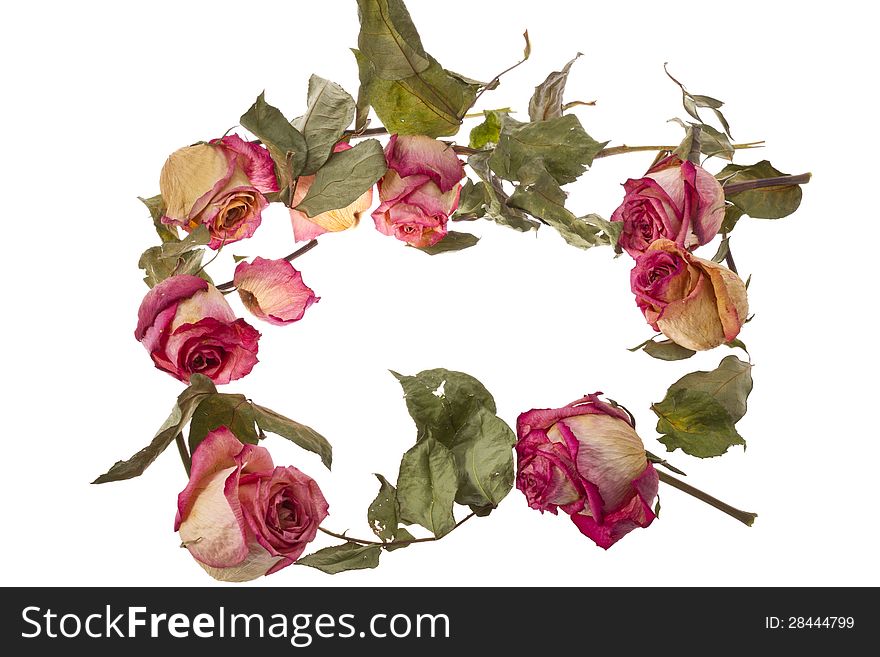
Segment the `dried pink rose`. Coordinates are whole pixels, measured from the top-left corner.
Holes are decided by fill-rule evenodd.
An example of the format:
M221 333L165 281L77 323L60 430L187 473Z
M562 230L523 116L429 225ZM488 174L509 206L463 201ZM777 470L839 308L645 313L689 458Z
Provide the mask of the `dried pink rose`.
M681 346L697 351L710 349L736 338L748 314L748 300L745 285L738 275L719 264L693 256L681 247L669 240L662 239L652 243L644 253L638 257L631 273L631 287L638 305L650 325Z
M636 180L630 179L624 185L625 199L612 215L611 220L624 223L618 244L634 258L644 252L653 241L663 238L671 240L689 249L710 242L717 234L724 217L725 201L723 188L711 174L701 167L672 155L653 165L643 178Z
M423 135L392 135L384 151L389 169L378 184L381 204L372 214L377 229L385 235L393 236L413 246L422 247L434 245L446 235L449 215L457 208L461 186L459 182L464 176L463 166L450 145Z
M580 531L606 550L634 528L649 526L655 517L651 505L658 492L658 475L646 457L644 446L625 412L600 400L596 392L559 409L535 409L520 415L517 421L517 488L524 493L531 508L556 514L558 508L567 513Z
M261 223L261 213L268 204L264 194L278 191L273 162L267 149L256 143L244 141L236 135L228 135L223 138L179 149L170 156L163 167L160 177L160 189L166 208L163 223L177 225L190 232L201 225L207 225L211 235L210 248L217 249L226 244L250 237Z
M256 257L252 263L242 262L237 265L234 276L234 284L242 301L249 311L259 318L276 325L292 323L302 318L307 308L319 299L309 287L304 284L301 273L294 268L287 260L282 259L272 260Z
M200 565L215 579L239 582L274 573L294 563L317 534L318 527L328 513L328 505L317 483L294 467L275 467L268 451L260 446L242 444L228 428L221 427L208 434L193 453L190 480L178 497L178 508L175 525L183 544Z
M216 384L225 384L247 375L257 362L258 341L260 334L242 319L237 318L221 293L204 279L189 275L178 275L161 282L149 291L140 305L135 336L149 352L156 367L187 383L191 375L197 373L208 377Z
M347 207L322 213L314 217L310 217L305 213L294 208L303 200L315 179L314 175L298 177L294 195L291 202L290 214L295 242L310 240L325 233L342 231L356 226L359 222L361 215L372 205L373 195L372 187ZM338 142L334 148L334 153L351 149L351 145L345 142Z

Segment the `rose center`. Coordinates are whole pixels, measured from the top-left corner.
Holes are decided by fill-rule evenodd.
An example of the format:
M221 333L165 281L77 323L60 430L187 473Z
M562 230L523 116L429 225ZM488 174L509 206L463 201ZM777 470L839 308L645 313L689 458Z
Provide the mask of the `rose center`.
M202 372L214 369L220 366L222 362L222 358L218 352L214 350L205 350L197 353L190 359L190 370L193 372Z

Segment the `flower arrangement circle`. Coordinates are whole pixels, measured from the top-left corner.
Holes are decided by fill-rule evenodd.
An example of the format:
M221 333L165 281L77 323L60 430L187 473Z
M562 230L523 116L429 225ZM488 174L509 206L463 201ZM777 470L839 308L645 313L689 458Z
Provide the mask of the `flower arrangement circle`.
M809 174L785 175L765 160L750 165L732 164L736 152L758 147L764 142L734 143L720 100L690 91L666 71L682 95L684 137L679 145L611 146L591 138L571 108L594 103L562 102L568 74L577 57L536 85L525 122L508 108L468 113L502 76L480 83L443 69L424 49L403 0L358 0L361 28L355 58L361 81L356 100L337 84L313 75L309 81L305 112L291 122L261 94L239 123L253 138L231 133L173 151L159 172L159 195L144 200L162 244L147 248L139 262L149 289L139 305L135 333L156 368L187 384L150 444L94 481L102 483L138 477L171 443L176 443L189 480L179 494L175 527L182 545L211 577L227 581L246 581L299 564L334 573L377 566L382 553L445 537L470 519L491 514L515 485L533 510L567 515L581 533L606 550L636 528L647 528L659 517L659 483L678 488L750 526L757 515L739 510L682 481L683 471L645 449L633 412L598 392L561 407L529 409L518 416L515 432L498 414L492 393L469 374L437 368L406 376L395 372L417 430L416 443L402 455L395 484L380 474L378 495L366 508L372 538L355 538L325 527L330 509L316 481L295 466L276 466L263 442L269 433L280 436L332 463L331 443L315 430L236 393L218 392L217 387L247 376L257 364L260 333L236 313L225 297L233 292L257 320L280 326L301 321L319 298L291 262L315 248L318 236L353 229L369 209L377 231L432 256L473 247L479 240L470 233L450 230L450 223L485 219L525 233L547 225L577 249L605 246L633 258L630 284L636 306L657 335L630 349L664 361L682 360L722 345L748 353L740 335L749 318L748 282L739 278L729 239L740 218L779 219L797 210ZM736 429L752 389L751 362L728 354L713 371L692 371L669 386L664 399L652 405L661 445L698 458L716 457L745 442ZM574 182L601 158L639 151L656 151L656 160L641 177L625 181L621 203L606 220L596 213L578 217L567 206L563 186ZM270 202L288 207L294 241L307 243L285 258L238 261L232 281L216 285L205 271L203 246L219 255L225 246L253 236ZM320 532L342 543L304 554ZM467 146L454 140L466 118L483 119L469 131ZM711 259L693 253L717 239L720 245ZM713 175L704 164L712 157L730 162ZM531 50L527 32L523 56L506 74L527 61ZM406 527L421 526L429 535L416 536ZM369 128L371 108L381 125ZM456 504L470 510L456 519Z

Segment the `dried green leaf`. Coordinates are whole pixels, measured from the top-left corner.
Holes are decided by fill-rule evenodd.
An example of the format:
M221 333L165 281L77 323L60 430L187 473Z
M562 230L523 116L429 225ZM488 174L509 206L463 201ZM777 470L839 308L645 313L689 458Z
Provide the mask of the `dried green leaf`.
M289 440L305 450L318 454L326 467L330 469L332 462L332 448L329 442L312 428L290 419L268 408L252 403L256 423L262 431L273 433Z
M205 397L200 403L192 418L188 439L190 452L194 453L198 446L210 432L220 427L227 427L242 443L257 444L259 440L255 424L255 418L253 409L244 395L236 394L217 393Z
M455 521L452 511L457 488L457 477L453 458L449 450L441 443L429 436L425 438L404 454L400 466L397 491L401 520L406 523L416 523L429 530L437 537L441 537L453 529Z
M586 133L577 117L571 114L548 120L522 123L508 116L503 118L499 141L489 161L490 169L505 180L518 181L523 179L524 172L532 170L538 163L561 185L573 182L591 165L595 156L603 149L607 142L597 142Z
M350 149L332 154L325 164L318 171L312 184L297 208L312 218L327 211L346 207L355 201L378 181L386 171L387 167L382 147L376 139L369 139L359 143Z
M430 255L434 255L442 253L458 251L469 248L475 245L479 242L479 238L469 233L451 231L441 240L432 246L420 247L415 247L419 250Z
M376 568L379 564L379 559L382 548L376 545L362 545L352 542L348 542L341 545L325 548L300 558L296 561L296 565L308 566L329 574L336 574L344 571Z
M390 541L394 540L398 530L399 516L399 507L396 488L387 481L383 475L375 474L380 483L380 489L376 497L368 508L368 522L374 534L383 541Z
M302 176L313 174L325 164L345 131L354 119L356 106L353 98L339 85L316 75L311 75L308 87L308 106L305 114L293 121L293 125L303 136L307 145L307 156L301 172Z
M201 402L217 391L214 385L208 378L195 373L191 378L191 383L178 397L169 417L161 427L150 444L125 461L118 461L105 473L91 483L98 484L128 479L140 476L171 443L189 422Z
M559 71L551 72L543 82L536 87L529 103L529 116L531 121L547 120L562 116L563 110L563 96L571 66L583 53L578 53Z

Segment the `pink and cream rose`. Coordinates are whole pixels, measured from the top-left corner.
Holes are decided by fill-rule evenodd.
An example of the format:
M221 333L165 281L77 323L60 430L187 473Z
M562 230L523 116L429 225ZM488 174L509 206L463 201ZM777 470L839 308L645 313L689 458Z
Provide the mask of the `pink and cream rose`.
M697 351L710 349L736 338L748 314L747 288L738 275L727 268L714 262L693 256L680 246L669 240L657 240L638 258L631 274L631 288L636 297L637 304L652 327L679 345Z
M555 514L559 508L568 515L580 531L602 548L607 549L633 529L648 527L656 516L651 507L658 491L658 475L646 457L644 446L625 412L600 400L596 392L559 409L535 409L520 415L517 421L517 488L525 495L530 508Z
M257 317L270 323L280 325L291 323L300 320L308 307L319 300L312 290L303 282L301 273L294 268L286 259L271 260L255 257L252 263L240 262L236 268L233 282L242 301L249 311Z
M197 373L206 376L216 384L225 384L247 375L257 362L258 341L260 334L243 319L237 319L221 292L202 278L189 275L178 275L161 282L149 291L140 305L135 336L148 351L156 367L187 383L191 375Z
M218 580L239 582L274 573L294 563L317 534L319 525L328 514L328 505L317 483L294 467L275 467L269 452L261 446L243 445L228 428L220 427L207 435L193 453L190 480L178 497L178 508L175 524L183 545L208 574Z
M297 181L289 212L296 242L311 240L325 233L342 231L357 226L361 216L372 205L373 191L372 187L351 204L344 208L332 210L310 217L305 213L294 208L302 201L314 182L315 175L299 176ZM350 144L343 142L338 142L334 148L334 154L352 148Z
M618 244L633 257L637 257L658 239L669 239L688 249L710 242L717 234L723 220L725 211L725 198L722 186L712 175L700 166L671 155L653 166L642 179L630 179L624 184L625 198L610 219L624 223Z
M459 181L464 177L464 170L461 162L450 145L423 135L392 135L385 151L388 170L378 184L381 204L372 214L376 227L381 233L394 237L416 247L424 247L436 244L447 234L447 224L449 216L458 206L461 185Z
M251 236L261 223L261 214L268 204L264 194L278 191L273 162L267 149L254 142L246 142L236 135L228 135L223 138L179 149L168 158L160 174L160 191L166 206L163 222L181 227L189 233L200 225L207 225L211 238L208 246L213 249Z

